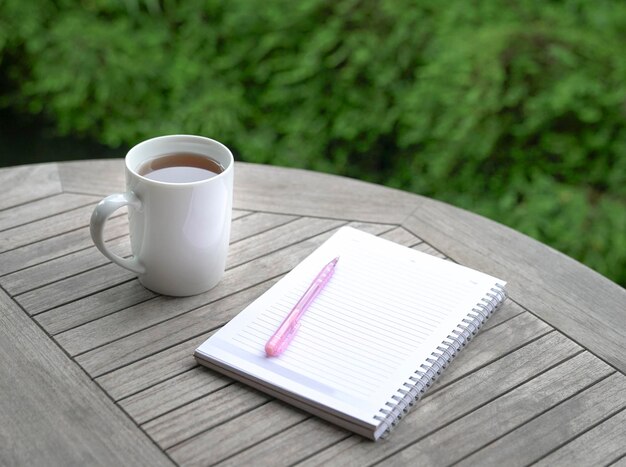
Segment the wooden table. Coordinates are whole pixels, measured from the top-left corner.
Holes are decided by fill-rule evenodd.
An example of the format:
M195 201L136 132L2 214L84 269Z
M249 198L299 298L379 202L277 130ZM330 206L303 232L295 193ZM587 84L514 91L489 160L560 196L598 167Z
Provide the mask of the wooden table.
M123 161L111 160L34 165L0 169L0 465L206 465L220 462L227 465L350 464L428 465L463 464L521 465L537 461L543 465L626 463L626 290L577 262L513 230L470 213L429 199L358 181L306 171L238 163L236 167L235 206L228 270L219 286L203 295L179 299L158 296L142 287L130 273L110 263L92 246L87 225L95 203L104 195L123 190ZM286 273L341 226L348 224L414 248L467 265L507 280L510 298L387 440L374 444L197 365L191 355L197 346ZM129 253L126 215L120 214L108 225L107 236L118 251Z

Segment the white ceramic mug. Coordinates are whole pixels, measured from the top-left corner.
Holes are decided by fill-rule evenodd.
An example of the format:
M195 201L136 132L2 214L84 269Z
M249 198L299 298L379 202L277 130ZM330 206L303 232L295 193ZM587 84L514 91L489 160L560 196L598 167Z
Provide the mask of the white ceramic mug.
M92 239L99 250L113 262L138 274L139 281L147 288L162 294L176 296L194 295L208 290L217 285L224 273L230 234L232 207L234 160L231 152L222 144L209 138L187 135L173 135L149 139L133 147L125 157L126 193L110 195L97 205L92 215L90 227ZM139 174L138 170L146 161L173 153L193 153L213 159L223 167L223 172L204 180L185 183L169 183L152 180ZM115 211L124 206L128 206L129 225L132 257L126 259L112 253L107 247L103 238L103 231L106 221Z

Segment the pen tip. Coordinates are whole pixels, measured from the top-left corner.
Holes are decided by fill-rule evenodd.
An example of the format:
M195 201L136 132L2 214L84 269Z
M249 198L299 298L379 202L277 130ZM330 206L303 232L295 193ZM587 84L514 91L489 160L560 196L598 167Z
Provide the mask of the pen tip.
M268 342L265 347L266 356L269 357L273 357L277 356L279 352L277 352L276 346L273 345Z
M332 261L333 264L336 264L338 262L339 258L339 256L337 257L335 257Z

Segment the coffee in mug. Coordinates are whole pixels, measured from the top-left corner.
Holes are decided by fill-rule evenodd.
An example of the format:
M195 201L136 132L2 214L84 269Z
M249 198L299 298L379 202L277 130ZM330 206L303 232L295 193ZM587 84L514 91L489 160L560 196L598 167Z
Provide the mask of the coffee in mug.
M103 199L96 207L92 215L90 227L92 238L98 249L113 262L138 274L139 281L147 288L162 294L176 296L194 295L208 290L217 285L224 273L229 242L232 207L234 159L231 152L221 143L204 137L187 135L174 135L154 138L138 144L129 151L125 159L126 191ZM128 207L130 238L133 257L123 258L112 253L104 242L103 231L106 221L115 211L124 206Z
M224 168L220 163L213 159L199 154L191 153L175 153L164 155L144 162L137 170L138 174L153 180L170 183L186 183L199 181L211 178L223 172Z

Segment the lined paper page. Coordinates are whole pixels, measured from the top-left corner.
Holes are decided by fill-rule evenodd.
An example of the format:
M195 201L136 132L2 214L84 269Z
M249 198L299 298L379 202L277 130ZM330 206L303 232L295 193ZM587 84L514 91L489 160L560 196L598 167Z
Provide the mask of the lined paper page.
M208 341L213 343L199 348L203 352L216 355L245 372L314 401L368 422L437 347L497 282L495 278L389 242L350 228L343 228L276 285ZM297 335L284 353L275 359L266 357L264 351L265 344L323 266L336 256L340 257L333 277L303 316Z

